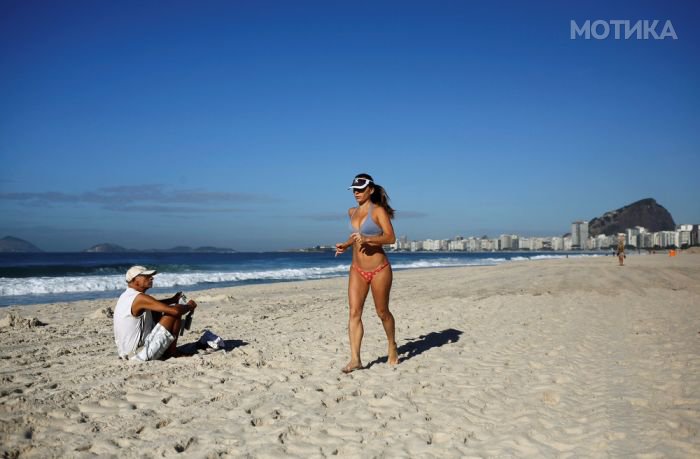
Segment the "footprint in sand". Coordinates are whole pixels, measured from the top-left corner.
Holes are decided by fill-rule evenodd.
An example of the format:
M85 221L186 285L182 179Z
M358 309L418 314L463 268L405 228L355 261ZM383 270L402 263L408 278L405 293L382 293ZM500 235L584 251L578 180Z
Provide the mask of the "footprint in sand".
M115 415L124 410L134 410L137 408L134 404L122 401L120 400L107 399L99 401L98 403L83 403L79 405L80 411L85 414L102 415Z
M557 393L553 391L545 391L542 396L543 402L547 405L551 406L555 406L559 404L560 402L560 395Z
M134 404L140 408L155 408L169 402L173 395L164 394L160 392L151 392L145 391L143 392L127 392L126 396L126 400Z

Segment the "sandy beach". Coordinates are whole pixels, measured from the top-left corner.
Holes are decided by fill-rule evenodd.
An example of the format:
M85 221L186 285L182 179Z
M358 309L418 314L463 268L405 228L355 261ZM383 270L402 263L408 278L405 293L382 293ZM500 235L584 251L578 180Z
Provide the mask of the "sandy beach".
M110 299L0 309L0 449L4 457L283 457L675 457L700 457L700 254L660 255L629 256L623 268L611 257L512 262L500 266L399 271L395 275L391 306L396 319L401 364L393 368L386 364L386 340L370 298L364 312L365 336L361 357L368 368L345 376L339 371L348 360L346 278L247 286L194 292L190 296L199 302L192 329L179 339L182 346L195 341L208 328L227 339L228 351L201 352L193 357L145 363L119 361L113 340Z

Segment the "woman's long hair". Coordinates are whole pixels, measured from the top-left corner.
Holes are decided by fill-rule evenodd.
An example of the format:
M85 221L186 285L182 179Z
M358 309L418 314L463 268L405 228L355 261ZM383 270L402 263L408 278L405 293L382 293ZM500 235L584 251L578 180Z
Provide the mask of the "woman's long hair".
M370 175L365 173L357 174L355 178L363 178L371 180L372 182L371 186L375 189L374 190L370 197L371 202L376 205L383 207L386 211L390 218L394 218L395 211L389 204L389 197L384 188L381 186L375 183L373 179Z

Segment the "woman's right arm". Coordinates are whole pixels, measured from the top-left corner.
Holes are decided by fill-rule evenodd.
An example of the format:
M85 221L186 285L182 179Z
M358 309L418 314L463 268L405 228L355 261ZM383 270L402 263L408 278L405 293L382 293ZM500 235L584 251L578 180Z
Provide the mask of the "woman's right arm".
M351 234L348 239L343 243L338 243L335 245L336 249L335 256L337 256L340 254L344 253L347 249L349 247L353 245L354 241L354 240ZM353 211L354 213L355 208L350 208L348 211L348 217L351 218Z

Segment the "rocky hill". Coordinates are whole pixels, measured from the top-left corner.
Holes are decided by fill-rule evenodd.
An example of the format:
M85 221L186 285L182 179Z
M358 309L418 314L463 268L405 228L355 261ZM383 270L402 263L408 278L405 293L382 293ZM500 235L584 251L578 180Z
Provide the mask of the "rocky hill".
M589 221L589 234L594 237L601 234L609 235L613 235L620 232L624 232L627 228L632 228L636 226L641 226L652 232L668 230L675 230L676 225L671 215L666 209L651 198L647 198L633 203L616 210L607 212L600 217L597 217Z
M117 253L127 252L131 251L119 245L108 243L102 243L91 247L85 250L84 252L110 253Z
M10 236L6 236L0 240L0 253L16 253L43 252L43 251L31 243L25 240Z
M148 249L142 250L130 249L111 243L101 243L83 251L85 252L112 253L141 252L154 253L161 253L165 252L170 253L231 253L236 251L229 248L221 248L208 246L195 248L187 246L178 246L167 249Z
M206 246L194 248L187 246L177 246L169 249L159 250L150 250L160 252L181 253L231 253L236 252L234 249L214 247L210 246Z

